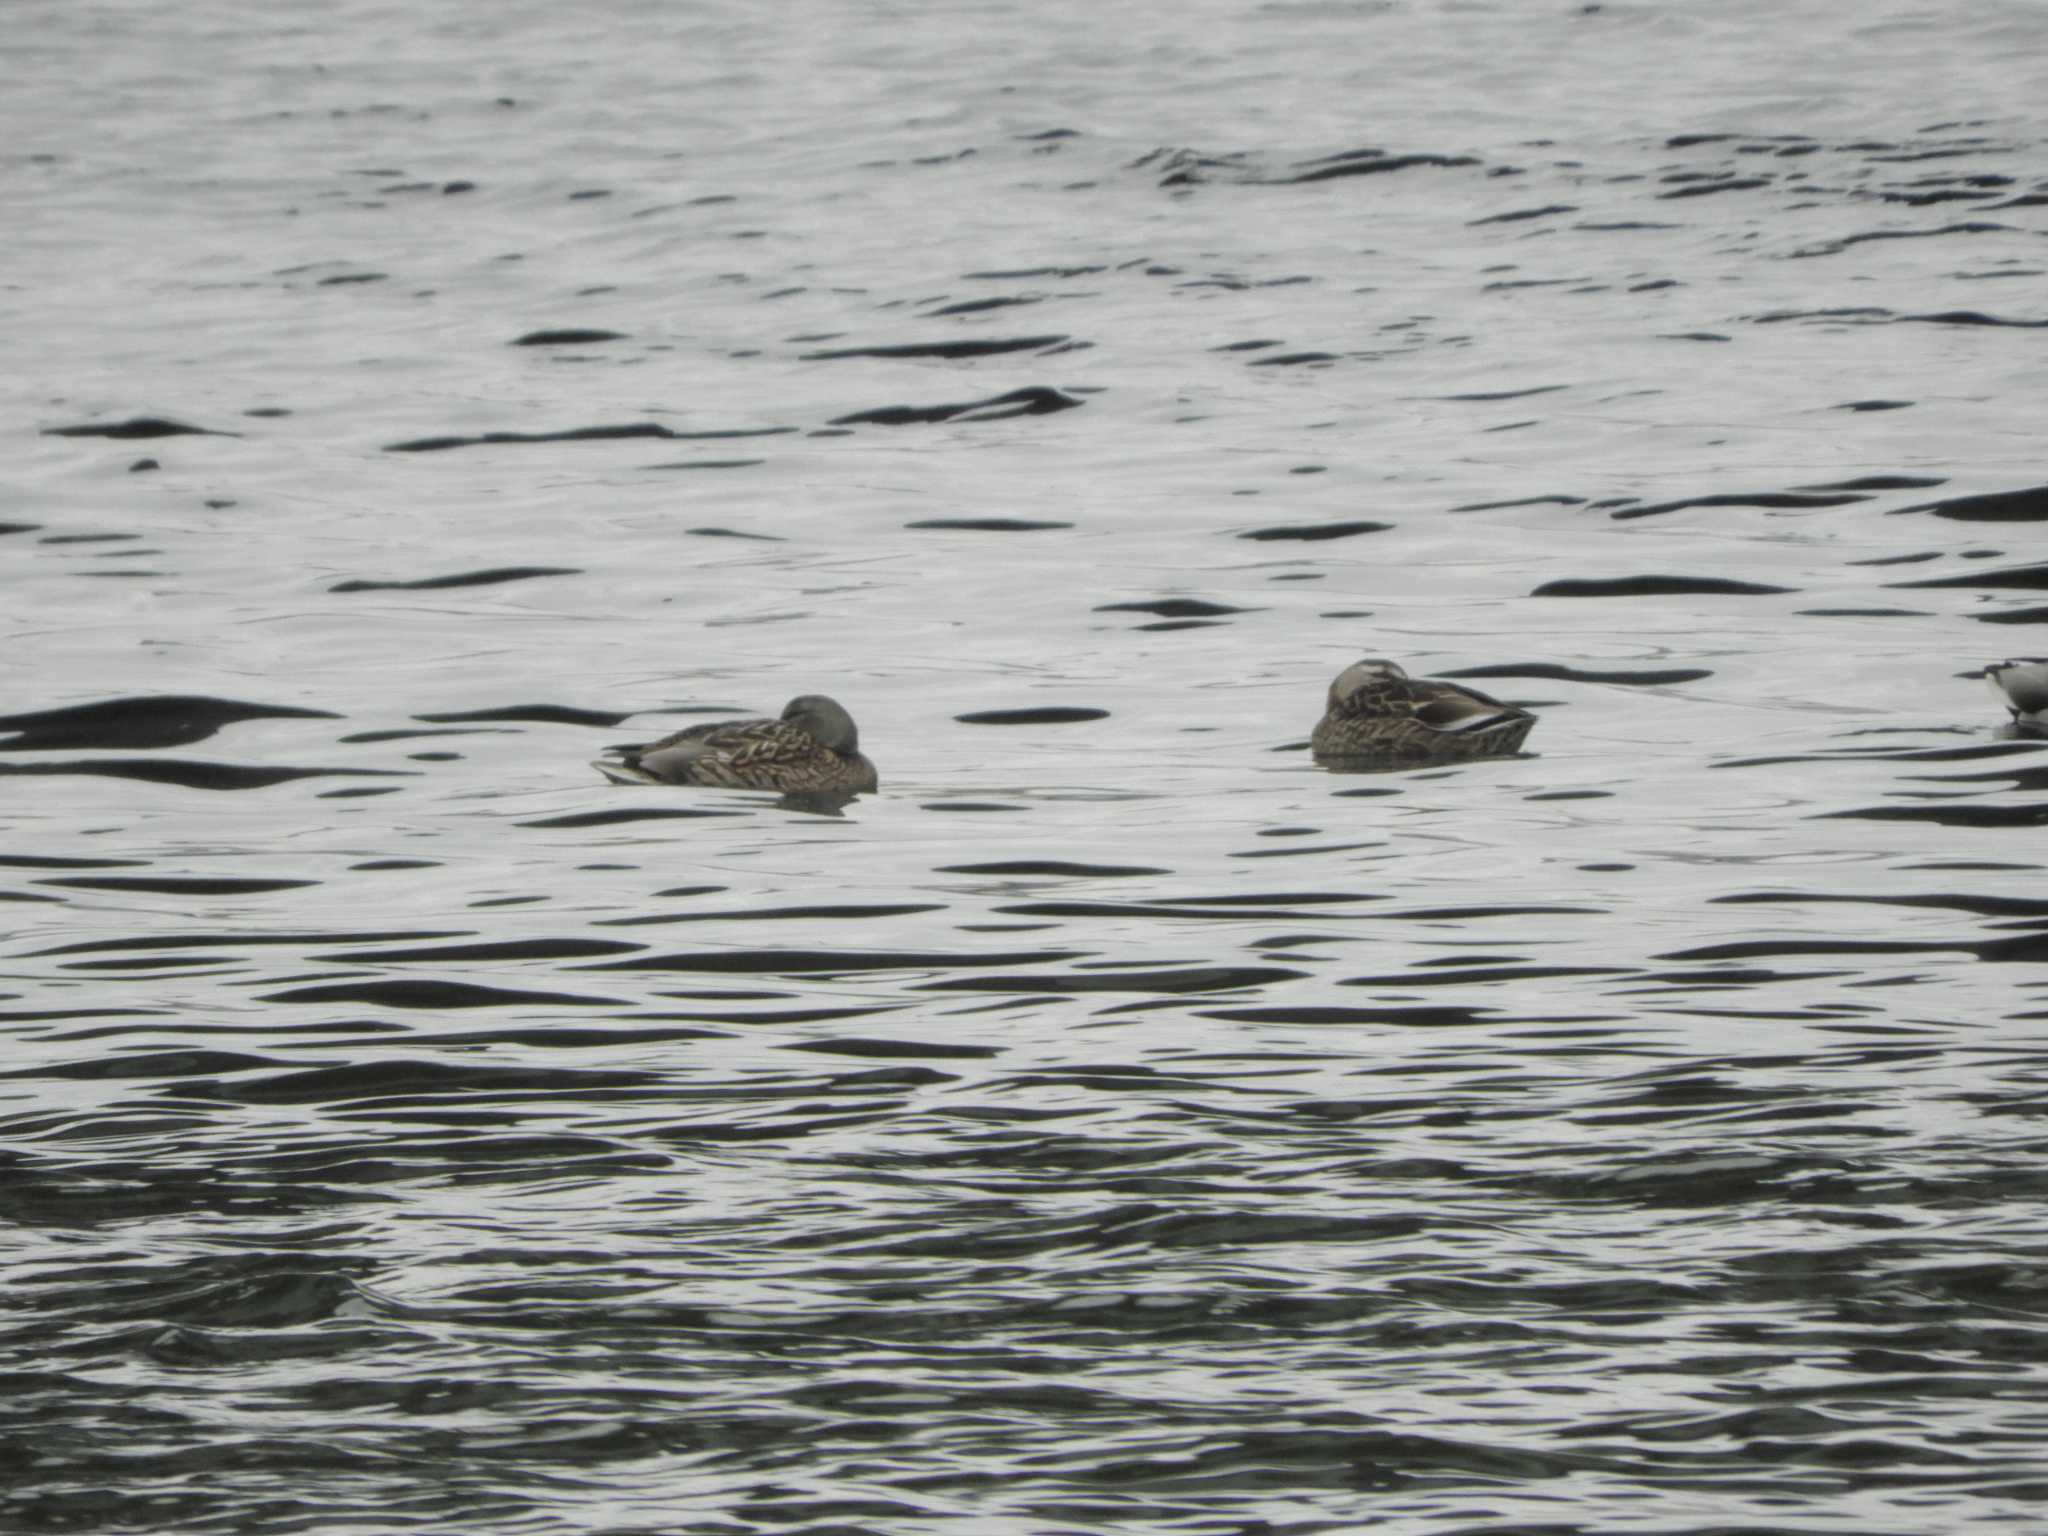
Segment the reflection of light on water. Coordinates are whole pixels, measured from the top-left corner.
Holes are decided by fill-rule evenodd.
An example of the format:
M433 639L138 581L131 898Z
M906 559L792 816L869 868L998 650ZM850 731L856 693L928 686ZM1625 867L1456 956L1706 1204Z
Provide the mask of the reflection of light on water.
M2024 1327L2037 1286L2042 759L1975 674L2038 618L2029 529L2042 518L2029 284L2041 143L2024 116L1956 123L1954 100L2015 100L2035 53L1997 7L1958 17L1507 7L1460 17L1384 5L926 8L909 27L830 8L510 11L409 28L366 0L277 22L192 8L50 11L22 33L0 116L15 149L1 310L16 438L0 531L8 689L0 702L0 1206L13 1522L264 1531L336 1526L1043 1530L1629 1528L1708 1487L1717 1528L2011 1520L2042 1459ZM585 764L629 716L758 711L813 688L847 700L885 787L844 805L598 782ZM1525 756L1365 776L1317 770L1304 748L1331 675L1367 655L1492 691L1540 715Z

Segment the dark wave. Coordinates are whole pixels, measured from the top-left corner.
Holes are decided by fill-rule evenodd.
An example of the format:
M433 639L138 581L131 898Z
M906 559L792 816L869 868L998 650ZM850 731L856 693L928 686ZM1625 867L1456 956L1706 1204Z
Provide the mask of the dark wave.
M38 884L72 889L147 893L184 896L224 896L268 893L309 887L322 883L316 880L298 879L179 876L73 876L45 877Z
M1894 510L1899 514L1926 513L1953 520L1975 522L2027 522L2048 520L2048 486L2036 486L2012 491L1994 492L1920 503Z
M950 340L821 350L800 354L802 361L838 360L852 358L921 358L958 359L1000 355L1024 351L1040 352L1067 346L1072 339L1064 335L1041 335L1014 338Z
M259 996L256 1001L270 1003L330 1003L364 1007L438 1010L514 1006L573 1007L617 1007L616 999L547 990L521 990L447 980L398 979L335 983L297 987Z
M1985 572L1886 584L1894 588L1913 589L1970 588L2037 590L2048 588L2048 563L2034 565L1999 568Z
M1895 318L1901 323L1923 323L1962 326L2000 327L2024 329L2048 328L2048 319L2017 319L1991 315L1975 310L1951 310L1933 313L1900 315Z
M1663 575L1643 575L1608 579L1561 579L1541 584L1530 595L1544 597L1626 597L1680 595L1766 595L1788 593L1798 589L1730 579Z
M904 525L907 529L1000 532L1024 532L1069 529L1075 525L1062 521L1012 518L988 517L984 518L942 518L913 521Z
M1702 680L1714 675L1711 669L1685 668L1635 670L1599 670L1570 667L1553 663L1501 663L1443 671L1441 676L1458 678L1521 677L1572 681L1603 685L1636 686L1670 686Z
M792 426L708 431L680 431L655 423L642 422L529 433L502 431L473 435L448 435L412 439L386 445L383 451L395 453L430 452L477 446L634 440L685 441L727 440L792 434L798 430Z
M1156 996L1172 996L1253 988L1302 976L1303 972L1276 967L1238 966L1191 966L1175 969L1089 973L1067 972L953 976L917 984L921 990L940 992L989 992L1020 995L1115 993L1135 992Z
M1156 866L1095 864L1053 860L1013 860L976 864L938 866L938 873L980 874L1014 877L1082 878L1120 878L1168 874L1168 870Z
M1096 605L1091 612L1125 612L1144 613L1166 618L1213 617L1259 611L1201 599L1177 597L1138 601L1133 601Z
M1108 718L1111 711L1101 708L1077 706L1043 706L1021 708L974 711L954 717L961 723L1006 726L1079 723Z
M189 745L209 738L230 725L256 719L339 719L328 711L260 704L193 694L123 697L0 717L0 732L12 733L14 739L0 742L0 751L97 750L130 750Z
M1021 416L1049 414L1077 408L1085 402L1051 387L1033 386L980 400L932 406L889 406L860 411L833 418L829 424L836 427L860 424L873 424L893 426L936 423L958 419L966 421L995 421Z
M537 330L523 334L514 340L511 345L525 347L546 347L572 345L587 345L626 339L623 333L604 329L571 327Z
M82 424L42 429L44 435L71 437L95 436L118 440L154 439L171 436L194 435L239 436L235 433L195 426L169 418L141 416L115 422Z
M574 725L610 729L632 717L632 712L603 711L544 703L533 703L472 709L427 712L414 715L414 719L433 724L503 723L533 723ZM710 708L706 713L727 713L732 711Z
M1625 521L1663 515L1690 508L1709 507L1750 507L1770 509L1796 509L1823 508L1853 504L1870 499L1865 494L1768 493L1718 493L1613 511L1610 515L1614 520Z
M1324 523L1281 525L1246 531L1239 534L1239 538L1258 541L1288 541L1319 542L1385 531L1395 526L1388 523L1370 520L1344 520Z
M672 954L588 964L576 969L606 971L696 972L783 976L818 974L845 975L904 970L946 971L957 968L1052 963L1077 957L1078 951L1060 950L984 953L980 954L904 951L833 951L798 949L736 949Z
M390 778L414 776L405 770L324 767L252 766L228 763L160 758L156 759L89 758L50 763L0 764L0 776L41 776L94 775L208 790L236 790L264 788L301 779L341 777L364 778Z
M496 585L551 576L583 574L579 568L536 566L512 566L491 568L453 574L405 580L350 579L332 585L328 590L337 593L381 591L431 590Z

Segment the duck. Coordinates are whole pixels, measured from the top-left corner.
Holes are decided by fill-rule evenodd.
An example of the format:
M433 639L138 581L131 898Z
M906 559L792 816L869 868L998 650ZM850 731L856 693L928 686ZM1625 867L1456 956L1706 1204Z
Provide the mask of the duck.
M2015 724L2036 727L2048 727L2048 658L2017 658L1986 666L1982 675L2012 713Z
M859 751L857 727L848 711L831 697L813 694L792 698L777 719L760 718L709 722L692 726L652 742L609 746L593 766L615 783L704 785L725 788L763 789L796 795L848 795L878 790L875 765Z
M1409 766L1516 753L1536 722L1535 715L1461 684L1434 679L1411 679L1399 663L1377 658L1357 661L1339 673L1329 687L1326 712L1312 732L1311 749L1317 763L1338 768Z

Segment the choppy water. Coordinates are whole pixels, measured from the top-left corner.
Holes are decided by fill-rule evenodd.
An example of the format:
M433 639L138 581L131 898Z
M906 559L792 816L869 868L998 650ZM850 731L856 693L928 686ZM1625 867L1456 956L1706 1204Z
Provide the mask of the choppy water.
M2048 15L2032 4L1031 6L260 6L16 5L9 18L0 289L9 460L0 510L0 1136L0 1526L11 1530L585 1532L1923 1532L2024 1526L2048 1496L2048 1053L2048 759L1968 673L2041 644L2048 304ZM854 710L883 791L826 817L751 795L610 788L587 764L602 744L822 689ZM1541 713L1526 756L1424 773L1324 774L1304 751L1329 676L1363 654L1468 678Z

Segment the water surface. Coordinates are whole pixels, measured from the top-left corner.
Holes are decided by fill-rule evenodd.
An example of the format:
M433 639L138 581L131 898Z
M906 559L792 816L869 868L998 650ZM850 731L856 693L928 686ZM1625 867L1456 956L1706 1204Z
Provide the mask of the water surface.
M2043 1498L2041 1264L2046 758L1972 675L2048 620L2039 434L2048 197L2041 17L2023 4L1736 7L1277 4L1243 7L330 7L316 16L211 1L23 9L5 113L8 484L0 510L0 901L6 1405L0 1523L25 1530L1838 1532L2010 1529ZM883 789L827 816L757 794L613 788L587 765L602 746L819 690L853 710ZM1525 756L1406 774L1326 774L1305 752L1329 677L1364 654L1470 680L1541 715Z

